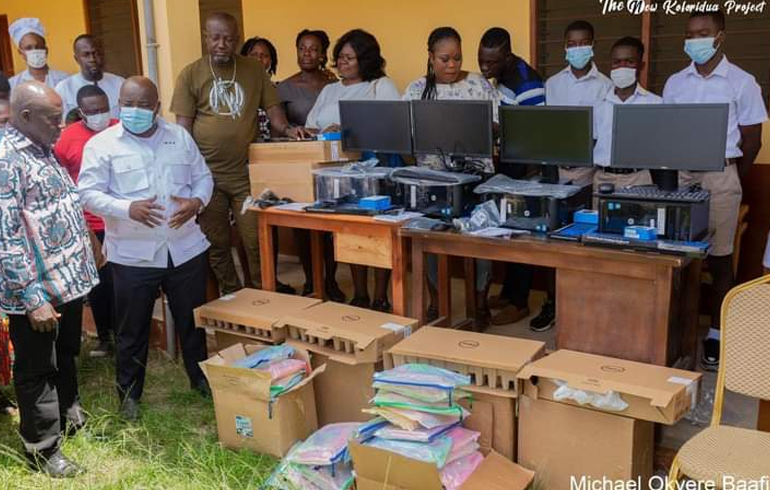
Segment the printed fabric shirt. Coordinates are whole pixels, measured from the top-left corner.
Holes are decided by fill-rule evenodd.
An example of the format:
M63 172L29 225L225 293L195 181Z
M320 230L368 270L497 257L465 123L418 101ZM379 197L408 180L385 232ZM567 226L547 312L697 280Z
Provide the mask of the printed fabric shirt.
M23 314L33 311L49 301L55 307L85 296L99 281L86 223L77 190L65 169L58 164L51 151L40 148L14 128L9 127L0 145L0 309L9 314Z

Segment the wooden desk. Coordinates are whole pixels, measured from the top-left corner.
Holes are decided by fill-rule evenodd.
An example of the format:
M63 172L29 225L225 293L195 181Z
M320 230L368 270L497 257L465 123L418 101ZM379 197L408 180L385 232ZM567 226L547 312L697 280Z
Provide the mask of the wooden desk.
M336 214L310 213L269 208L264 210L254 207L250 209L256 212L259 225L262 287L267 290L275 290L274 248L272 226L285 227L309 230L311 234L311 250L315 296L324 300L323 255L322 232L331 232L334 236L335 261L392 269L391 279L393 314L406 316L405 281L405 239L400 236L399 231L401 224L379 221L370 217Z
M693 367L697 350L697 308L699 296L700 259L590 247L575 243L553 241L533 236L502 239L471 237L455 233L402 230L401 235L412 240L413 312L425 324L425 254L430 253L439 255L439 315L446 317L451 326L447 256L514 262L556 268L557 324L557 347L662 365L673 365L676 361L682 367ZM466 265L466 285L474 282L474 267ZM466 294L469 300L467 317L472 318L474 294ZM688 356L686 365L681 362L682 356Z

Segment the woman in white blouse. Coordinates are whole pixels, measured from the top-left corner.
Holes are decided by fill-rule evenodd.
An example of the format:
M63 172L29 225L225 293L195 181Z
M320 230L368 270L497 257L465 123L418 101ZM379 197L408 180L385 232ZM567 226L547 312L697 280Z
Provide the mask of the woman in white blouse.
M385 61L381 55L379 44L374 36L360 28L345 33L336 43L333 52L335 65L341 81L324 86L307 118L305 128L328 132L340 130L339 100L400 100L399 92L392 80L385 75ZM387 295L390 271L386 269L376 269L374 300L370 302L367 280L368 267L350 264L354 285L354 296L351 305L383 311L390 311L391 307Z
M461 38L458 32L450 27L440 27L433 30L428 39L428 58L426 75L410 83L402 99L410 100L488 100L493 102L493 121L498 122L498 99L497 92L489 82L480 74L462 70L462 55ZM489 319L489 311L486 300L491 272L491 261L478 261L476 282L477 300L477 326L487 326ZM428 256L428 265L430 304L428 315L430 320L438 316L437 303L438 295L436 287L437 279L437 264L434 256ZM421 166L427 166L439 170L445 170L444 157L437 155L418 156L417 163ZM495 172L492 158L480 159L485 173L491 174Z

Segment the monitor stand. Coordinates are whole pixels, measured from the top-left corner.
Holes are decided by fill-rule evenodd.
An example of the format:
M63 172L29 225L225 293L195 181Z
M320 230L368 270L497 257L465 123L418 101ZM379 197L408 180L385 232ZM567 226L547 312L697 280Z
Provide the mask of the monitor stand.
M553 184L559 184L559 168L554 165L543 165L540 170L541 177L540 179L540 183Z
M669 192L675 192L679 190L678 170L662 169L650 170L650 171L654 184L661 190Z

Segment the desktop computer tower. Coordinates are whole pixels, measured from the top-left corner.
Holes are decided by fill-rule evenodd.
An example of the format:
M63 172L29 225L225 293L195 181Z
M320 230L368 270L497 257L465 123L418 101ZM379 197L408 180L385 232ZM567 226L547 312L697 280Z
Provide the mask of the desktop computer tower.
M599 231L603 233L613 233L623 235L626 226L649 226L657 229L658 238L681 241L701 241L708 235L709 225L709 199L691 202L682 202L647 199L642 199L614 194L607 195L597 194L599 201Z
M436 186L429 186L413 184L398 184L399 192L396 192L405 208L411 211L416 211L432 217L453 218L469 215L478 202L477 196L473 193L473 189L479 183L473 182L466 184L460 184Z
M490 194L486 197L492 197L498 202L504 227L542 232L554 231L573 222L573 216L576 211L591 208L592 188L590 184L581 188L579 192L565 199L547 196L528 196L509 194Z

